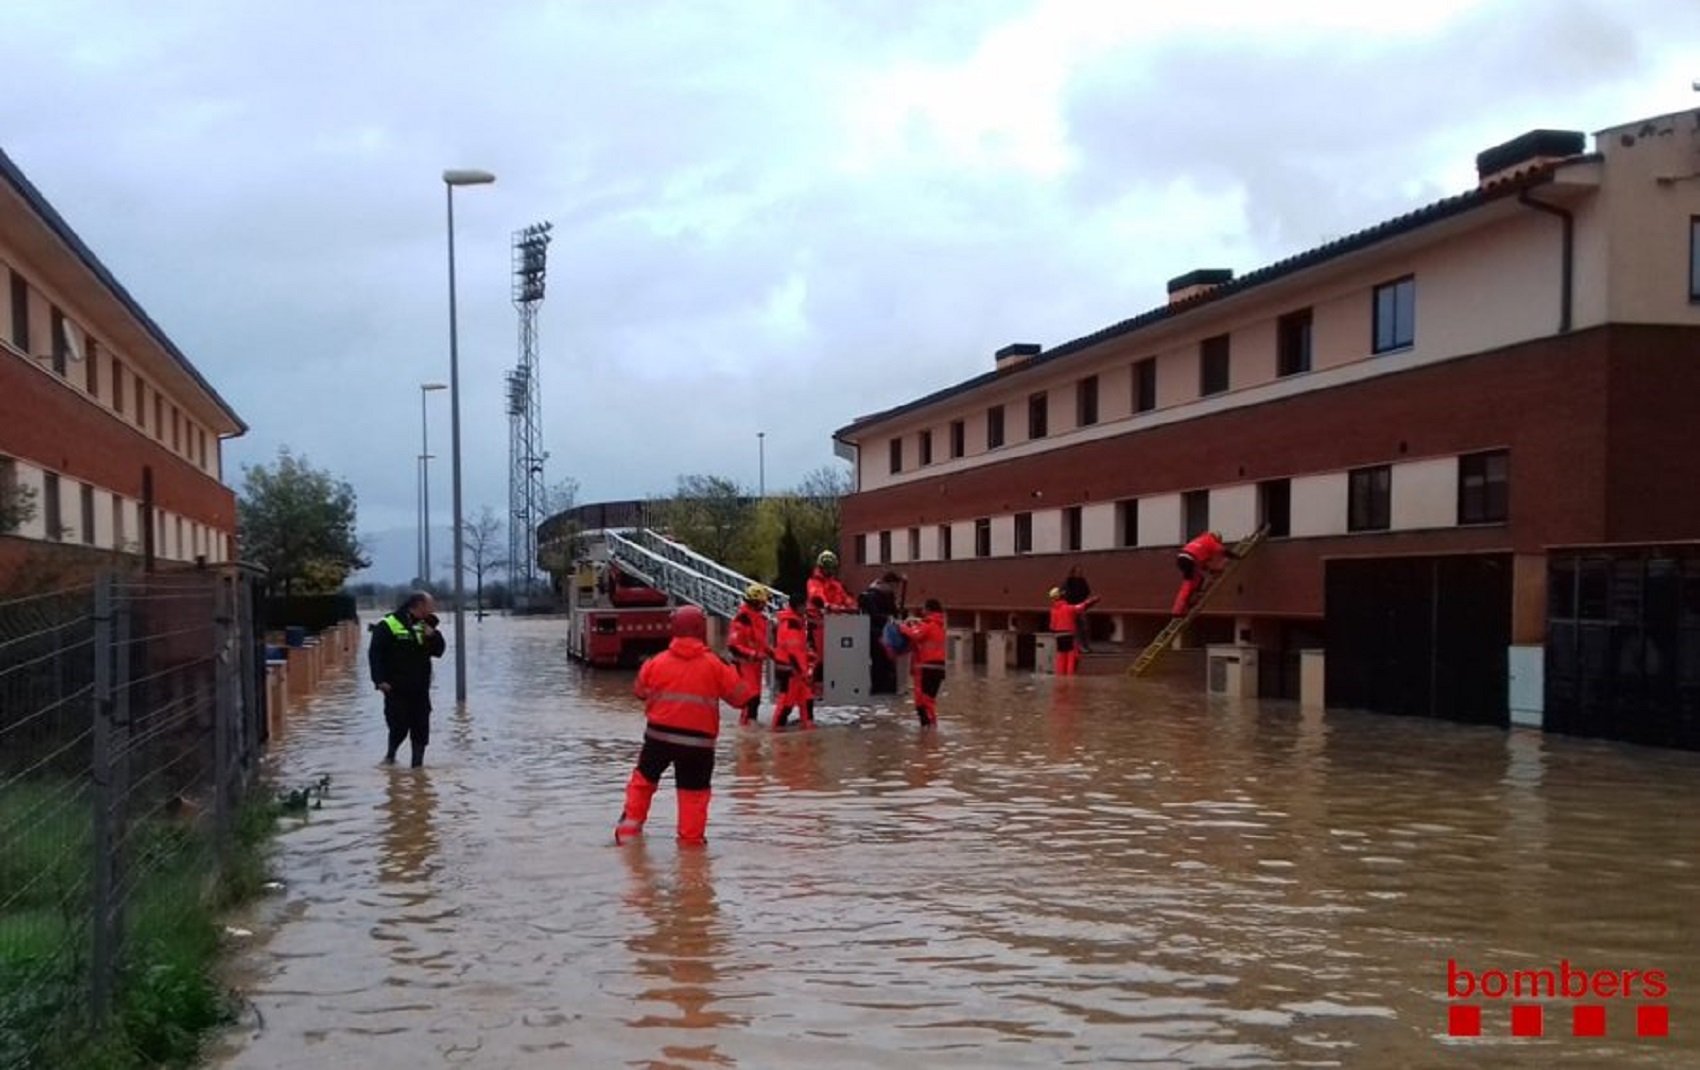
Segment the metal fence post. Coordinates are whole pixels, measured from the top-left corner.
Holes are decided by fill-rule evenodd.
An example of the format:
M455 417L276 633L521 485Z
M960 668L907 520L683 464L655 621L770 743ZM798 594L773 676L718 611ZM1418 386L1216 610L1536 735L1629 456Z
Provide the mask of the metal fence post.
M114 871L113 787L111 775L113 751L112 726L114 694L114 580L110 574L99 577L94 588L94 636L92 650L94 661L94 722L92 728L91 791L93 803L92 824L92 892L90 996L91 1018L97 1027L105 1023L110 1009L115 957L111 924L116 875Z

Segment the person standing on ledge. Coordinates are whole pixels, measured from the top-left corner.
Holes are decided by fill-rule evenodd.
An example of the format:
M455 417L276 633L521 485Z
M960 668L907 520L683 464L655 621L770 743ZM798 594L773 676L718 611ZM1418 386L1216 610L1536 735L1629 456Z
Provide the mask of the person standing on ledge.
M388 742L384 764L394 764L401 743L411 739L411 767L420 768L429 739L430 691L433 670L430 659L443 657L447 645L439 630L432 595L414 591L398 609L377 621L370 629L369 666L373 684L384 696L384 714L388 730Z

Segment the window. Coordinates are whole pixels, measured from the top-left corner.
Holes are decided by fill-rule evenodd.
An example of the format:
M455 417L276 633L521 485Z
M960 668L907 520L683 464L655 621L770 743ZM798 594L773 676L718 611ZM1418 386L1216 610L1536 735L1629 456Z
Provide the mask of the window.
M1018 554L1027 554L1032 552L1033 534L1033 515L1029 512L1016 514L1014 518L1014 551Z
M1700 302L1700 216L1691 217L1690 244L1690 263L1689 288L1691 301Z
M1079 506L1065 508L1063 512L1064 542L1064 548L1068 551L1081 551L1083 541L1083 509Z
M1048 396L1044 391L1029 396L1028 402L1028 420L1029 424L1028 435L1029 439L1043 439L1048 433Z
M1288 478L1259 483L1259 504L1260 524L1268 528L1268 536L1272 538L1290 537L1291 527L1291 482Z
M112 502L112 517L113 545L115 549L123 550L127 542L126 517L126 506L124 498L115 493L111 496Z
M889 444L890 473L895 474L902 472L903 462L903 443L901 437L894 437Z
M65 320L62 312L56 307L51 307L50 325L51 362L54 373L62 377L68 376L68 340Z
M1004 429L1004 406L1000 405L989 408L987 415L987 431L986 444L988 450L1001 447L1004 443L1005 438Z
M1200 346L1200 396L1209 396L1227 391L1229 383L1230 337L1225 334L1205 339Z
M908 533L908 552L907 556L909 561L918 561L922 558L921 549L920 528L909 528Z
M185 547L183 518L180 516L175 518L174 541L173 545L175 556L178 560L187 559L188 555Z
M1459 458L1459 481L1458 524L1502 523L1508 520L1508 489L1509 459L1508 452L1502 450L1463 456Z
M30 355L30 344L29 289L23 278L14 271L10 275L11 319L11 336L13 345L25 355Z
M1187 492L1183 496L1183 539L1190 539L1210 530L1209 490L1196 490Z
M1407 277L1375 287L1373 295L1373 313L1374 327L1373 352L1380 353L1407 348L1414 344L1415 285L1414 277Z
M114 358L111 363L110 375L112 386L112 396L111 401L113 410L118 416L122 417L124 413L125 397L125 368Z
M1137 547L1139 543L1138 532L1139 504L1137 499L1129 499L1117 503L1117 545L1126 548Z
M1348 529L1353 532L1387 530L1390 526L1390 466L1378 466L1354 470L1349 473L1349 504Z
M980 518L975 521L975 556L983 558L991 556L991 522L989 518Z
M965 420L956 420L951 422L949 431L950 437L950 457L954 459L963 457L965 453Z
M1311 371L1312 362L1312 336L1313 314L1311 309L1307 308L1280 317L1277 323L1278 364L1277 375L1283 377Z
M181 423L179 410L173 405L171 412L171 438L173 452L182 453L181 436ZM898 456L901 460L900 440L898 440L899 450Z
M163 439L165 433L164 416L164 405L162 395L156 390L153 396L154 403L153 407L154 433L157 438Z
M6 456L0 456L0 499L7 498L16 492L18 488L16 460ZM0 520L0 534L6 534L16 529Z
M923 466L930 465L933 460L932 430L922 430L919 435L918 463Z
M146 406L145 401L146 385L138 372L134 377L135 395L135 419L138 427L145 432L146 428Z
M90 485L85 483L80 486L80 525L82 542L87 545L93 545L96 540L96 532L94 496L94 488Z
M857 565L865 565L867 561L867 534L859 534L854 537L853 549L854 553L854 560Z
M1133 370L1134 413L1140 413L1154 410L1157 402L1157 391L1156 358L1148 358L1135 363Z
M59 479L57 474L49 472L43 475L42 509L47 539L57 541L63 536Z
M85 387L89 397L99 399L99 353L96 343L85 335L85 350L84 354L85 366Z
M939 559L946 561L951 560L953 556L952 549L952 527L948 525L939 525L937 530L939 541Z
M892 560L892 534L890 530L886 530L879 533L879 558L881 564L889 564Z
M1082 379L1078 382L1076 390L1076 423L1078 427L1087 427L1095 425L1098 421L1098 395L1099 381L1096 375Z

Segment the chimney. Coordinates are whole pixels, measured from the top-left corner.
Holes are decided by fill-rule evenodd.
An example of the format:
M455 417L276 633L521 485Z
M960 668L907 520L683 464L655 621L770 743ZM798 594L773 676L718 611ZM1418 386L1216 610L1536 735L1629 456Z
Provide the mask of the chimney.
M1198 269L1172 279L1167 283L1168 303L1172 306L1206 293L1233 279L1233 271L1229 269Z
M1041 345L1032 343L1011 343L995 352L995 369L1000 372L1012 369L1025 363L1041 352Z
M1582 132L1538 129L1531 131L1500 145L1485 150L1477 155L1476 162L1480 187L1550 166L1566 158L1581 154L1585 148L1585 136Z

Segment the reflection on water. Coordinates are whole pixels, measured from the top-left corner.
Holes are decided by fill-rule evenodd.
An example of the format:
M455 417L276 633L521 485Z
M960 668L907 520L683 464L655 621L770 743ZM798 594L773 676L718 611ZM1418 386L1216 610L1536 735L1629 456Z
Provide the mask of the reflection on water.
M273 934L249 956L265 1029L234 1041L221 1066L770 1067L1643 1065L1700 1061L1700 923L1700 757L1527 734L1213 699L1118 679L951 676L937 732L920 732L907 710L823 710L817 730L725 732L706 851L676 848L671 778L657 798L648 843L617 849L607 843L642 725L626 675L581 673L563 660L557 623L489 619L472 635L472 698L466 710L439 709L437 741L422 772L378 768L383 728L372 692L347 677L293 718L271 759L286 782L333 776L326 807L281 842L278 867L290 885ZM1556 966L1669 971L1671 1038L1635 1039L1632 1010L1614 1009L1606 1038L1571 1038L1567 1002L1549 1004L1545 1038L1512 1040L1505 1007L1488 1007L1480 1040L1445 1037L1447 959L1481 969Z

